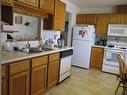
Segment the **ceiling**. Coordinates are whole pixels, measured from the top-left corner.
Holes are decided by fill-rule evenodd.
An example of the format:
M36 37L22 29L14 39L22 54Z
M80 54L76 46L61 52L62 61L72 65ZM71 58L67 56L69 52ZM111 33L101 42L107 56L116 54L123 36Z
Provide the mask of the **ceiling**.
M80 8L89 7L105 7L114 6L122 4L127 4L127 0L69 0Z

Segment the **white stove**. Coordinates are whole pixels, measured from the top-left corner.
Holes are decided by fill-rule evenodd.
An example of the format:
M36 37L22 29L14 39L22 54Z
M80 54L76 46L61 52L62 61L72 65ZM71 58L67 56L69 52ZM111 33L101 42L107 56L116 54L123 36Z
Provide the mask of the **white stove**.
M104 55L103 62L102 71L111 73L115 74L119 74L119 68L118 57L118 53L122 53L127 60L127 47L125 46L115 46L113 47L106 47L104 51Z

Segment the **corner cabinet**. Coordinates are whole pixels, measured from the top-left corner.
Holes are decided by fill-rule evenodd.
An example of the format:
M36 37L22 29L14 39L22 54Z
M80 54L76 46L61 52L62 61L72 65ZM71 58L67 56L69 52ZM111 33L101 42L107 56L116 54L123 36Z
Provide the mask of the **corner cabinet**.
M103 59L104 49L102 48L96 47L92 47L91 54L91 58L90 67L97 69L101 69L100 70L102 69Z
M15 1L25 4L29 5L33 7L37 7L38 9L38 4L39 4L38 0L15 0Z
M62 2L58 0L55 0L55 11L54 16L53 29L56 30L60 31L64 31L65 24L66 12L66 7L65 3Z
M40 0L40 6L39 4L40 9L41 9L48 12L53 14L54 12L54 6L55 0Z
M58 79L59 67L59 60L60 54L59 53L55 53L50 55L49 54L49 59L48 72L48 79L47 86L48 88L53 86L57 84L58 83Z

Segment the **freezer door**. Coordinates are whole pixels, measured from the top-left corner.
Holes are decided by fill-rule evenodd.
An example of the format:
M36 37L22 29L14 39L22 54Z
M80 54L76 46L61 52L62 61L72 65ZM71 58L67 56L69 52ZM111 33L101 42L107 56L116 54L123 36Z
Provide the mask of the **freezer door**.
M92 35L95 35L95 31L94 28L85 27L81 27L75 26L77 27L74 27L73 35L73 39L82 40L91 40L92 39Z
M90 59L91 49L91 45L90 41L77 40L73 40L73 46L74 48L72 58L72 65L81 67L86 68L88 69L89 67Z

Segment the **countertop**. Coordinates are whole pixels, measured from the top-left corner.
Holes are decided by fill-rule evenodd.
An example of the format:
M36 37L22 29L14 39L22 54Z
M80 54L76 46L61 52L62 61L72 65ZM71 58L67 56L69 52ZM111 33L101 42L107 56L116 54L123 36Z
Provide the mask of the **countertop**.
M104 46L96 45L92 45L92 47L97 47L102 48L106 48L108 46Z
M68 49L73 49L73 47L67 47L63 48L59 48L48 51L45 51L37 53L28 53L18 52L20 51L16 52L10 52L2 53L1 56L1 64L4 64L13 62L23 60L32 58L45 55L58 52L63 51L70 50Z

